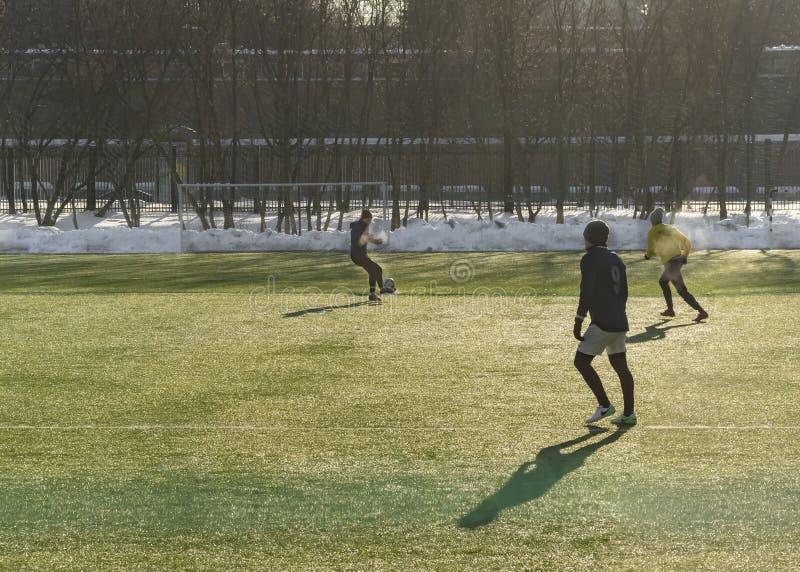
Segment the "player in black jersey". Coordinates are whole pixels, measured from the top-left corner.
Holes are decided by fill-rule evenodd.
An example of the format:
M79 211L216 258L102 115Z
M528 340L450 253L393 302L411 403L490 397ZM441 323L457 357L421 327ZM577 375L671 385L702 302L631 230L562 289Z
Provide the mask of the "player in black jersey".
M573 363L597 398L598 406L594 414L585 422L593 423L614 413L615 409L609 400L598 374L591 364L595 356L607 351L610 362L620 379L624 401L624 412L611 421L616 424L634 426L637 421L634 409L634 381L627 364L625 340L629 328L626 312L628 289L625 265L616 253L609 251L607 247L609 228L603 221L596 220L589 223L583 233L586 252L581 261L580 299L573 330L574 336L580 342ZM582 325L587 315L591 313L591 323L585 332L581 335Z
M350 255L353 262L368 272L370 289L369 300L378 302L382 301L375 292L377 285L381 293L390 293L395 290L383 287L382 268L368 257L367 252L367 247L368 243L381 244L384 240L369 233L369 226L372 221L372 213L368 210L362 211L360 219L350 225L351 233L351 244Z

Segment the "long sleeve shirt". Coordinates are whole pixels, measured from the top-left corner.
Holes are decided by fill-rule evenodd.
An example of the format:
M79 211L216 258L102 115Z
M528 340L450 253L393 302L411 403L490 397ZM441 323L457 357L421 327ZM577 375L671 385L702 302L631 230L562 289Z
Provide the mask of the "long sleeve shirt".
M368 226L361 220L359 220L350 224L351 240L351 246L350 251L351 259L356 260L362 260L367 258Z
M625 265L617 254L602 246L593 246L583 257L580 264L581 270L580 298L577 314L585 317L588 312L591 316L591 322L601 329L607 332L624 332L629 330L629 326L626 311L626 304L628 296L628 288Z
M675 227L667 224L657 224L652 227L648 233L648 243L647 256L658 255L663 263L666 263L677 256L688 256L691 251L691 241Z

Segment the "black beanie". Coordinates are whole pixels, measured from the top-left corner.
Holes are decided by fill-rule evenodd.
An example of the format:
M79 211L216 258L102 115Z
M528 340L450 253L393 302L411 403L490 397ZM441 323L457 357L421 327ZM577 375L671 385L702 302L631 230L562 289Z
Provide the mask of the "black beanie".
M664 211L662 208L657 208L650 214L650 221L652 226L658 225L663 223Z
M586 241L594 245L606 245L609 234L609 228L606 223L600 220L594 220L587 224L584 230L583 235Z

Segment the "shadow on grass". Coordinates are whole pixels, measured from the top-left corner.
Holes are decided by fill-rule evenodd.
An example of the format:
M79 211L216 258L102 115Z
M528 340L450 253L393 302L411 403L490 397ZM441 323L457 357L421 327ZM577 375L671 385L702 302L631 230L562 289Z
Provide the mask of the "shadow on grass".
M562 450L586 441L595 435L609 431L590 426L589 432L580 437L541 449L534 460L523 463L500 489L458 520L458 526L462 528L475 529L492 523L503 510L524 504L543 496L565 476L583 465L584 461L600 448L616 441L628 430L622 427L599 440L587 444L573 451L562 454Z
M326 306L310 308L282 314L282 318L288 318L299 317L307 315L333 311L339 309L346 309L373 304L369 301L360 301L358 302L354 302L347 304Z
M626 343L632 344L641 343L658 340L666 338L666 332L673 329L698 325L696 322L679 324L664 327L660 327L671 320L664 319L660 321L645 327L645 331L626 338Z

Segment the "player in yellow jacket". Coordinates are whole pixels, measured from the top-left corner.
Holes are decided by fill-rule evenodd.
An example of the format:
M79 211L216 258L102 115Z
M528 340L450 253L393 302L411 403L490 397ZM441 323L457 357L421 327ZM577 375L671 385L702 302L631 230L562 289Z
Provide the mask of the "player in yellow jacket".
M659 280L668 308L660 314L664 317L675 317L670 282L675 286L677 292L689 306L698 311L698 316L693 320L699 322L708 318L708 314L688 291L685 285L681 272L681 267L687 263L687 258L691 250L691 241L675 227L663 223L664 210L658 207L651 213L650 218L652 227L648 233L648 247L644 258L648 259L657 254L664 265L664 271Z

